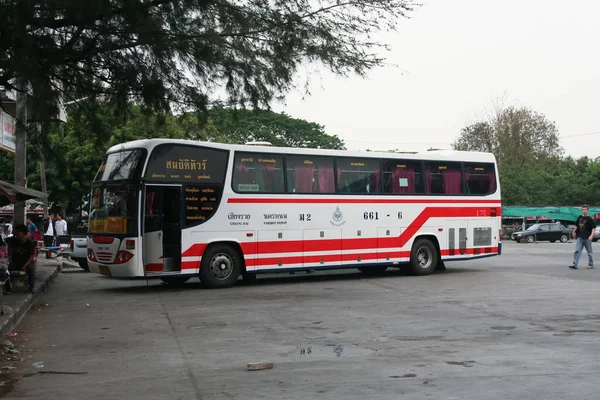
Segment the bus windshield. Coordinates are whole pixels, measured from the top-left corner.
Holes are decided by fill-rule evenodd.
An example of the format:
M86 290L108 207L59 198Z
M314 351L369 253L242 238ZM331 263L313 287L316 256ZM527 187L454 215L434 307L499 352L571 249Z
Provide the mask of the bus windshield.
M145 150L141 149L132 149L108 154L99 168L94 181L107 181L126 180L139 178L145 157Z
M117 184L119 185L102 183L94 185L92 191L92 198L89 216L89 233L112 234L133 234L137 233L137 208L139 188L138 184L130 183Z
M89 223L89 233L100 234L137 234L137 207L139 188L139 180L146 156L146 149L130 149L107 154L97 173L92 186L92 196L90 204Z

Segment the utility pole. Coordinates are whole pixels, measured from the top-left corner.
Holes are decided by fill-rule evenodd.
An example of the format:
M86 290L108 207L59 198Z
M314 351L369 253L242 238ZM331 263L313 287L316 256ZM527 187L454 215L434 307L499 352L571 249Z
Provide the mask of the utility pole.
M41 123L37 123L37 127L39 142L40 144L38 148L40 173L41 189L42 193L47 193L47 186L45 165L44 142L44 137L45 131L44 131ZM47 197L44 201L44 218L48 218L48 202Z
M16 185L25 186L26 180L26 161L27 125L27 83L18 77L16 84L16 101L15 152L15 171L14 180ZM25 201L15 203L14 207L13 222L13 226L25 224Z

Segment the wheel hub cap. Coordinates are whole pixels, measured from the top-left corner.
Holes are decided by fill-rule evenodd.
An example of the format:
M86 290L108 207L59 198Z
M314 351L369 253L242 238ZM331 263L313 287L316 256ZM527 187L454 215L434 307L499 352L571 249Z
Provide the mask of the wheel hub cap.
M423 268L427 268L430 266L431 262L431 256L430 251L428 248L424 247L417 252L417 259L420 267Z
M211 260L210 267L211 272L214 277L221 280L228 278L231 274L233 270L233 260L224 254L218 254Z

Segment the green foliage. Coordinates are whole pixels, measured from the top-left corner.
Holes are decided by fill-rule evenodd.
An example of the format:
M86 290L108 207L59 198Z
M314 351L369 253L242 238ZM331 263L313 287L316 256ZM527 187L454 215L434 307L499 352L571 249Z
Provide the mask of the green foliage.
M583 203L598 204L597 194L600 187L600 159L592 160L586 157L575 160L570 157L562 158L563 150L559 143L559 135L554 123L547 120L545 116L527 108L519 108L510 107L502 110L486 121L480 121L464 128L452 147L457 150L491 152L497 157L504 205L551 206L577 206Z
M381 49L386 47L371 39L378 32L392 30L413 7L411 0L314 1L218 0L96 0L89 2L78 0L1 0L0 5L0 85L11 90L17 77L32 87L35 110L43 116L53 113L53 101L61 89L55 85L62 81L68 94L80 97L91 96L113 101L122 106L132 100L154 111L169 112L174 104L187 109L204 110L214 102L239 105L265 106L274 97L290 89L298 67L308 62L323 66L339 75L354 73L362 75L374 67L382 65Z
M290 117L284 113L277 113L267 110L235 110L224 108L216 108L209 111L209 121L219 135L216 139L224 137L229 143L243 143L253 141L268 141L274 146L280 146L302 148L312 148L345 149L344 144L337 136L327 135L324 130L324 126L316 123Z
M481 121L464 128L452 147L458 150L494 152L500 166L520 166L524 168L536 164L558 159L563 155L563 150L560 146L556 126L543 115L525 107L521 108L510 107L501 110L494 116L487 121Z
M116 108L109 104L83 101L71 109L67 123L60 126L56 124L46 124L39 133L33 128L28 134L28 183L31 188L40 189L40 149L42 149L46 160L46 178L50 202L54 203L57 209L66 209L70 212L81 205L82 200L89 195L91 182L108 149L115 144L146 138L157 138L188 139L228 143L243 143L255 140L267 140L278 146L344 149L344 144L338 137L326 134L322 125L268 111L237 111L219 108L209 112L207 121L192 113L177 116L147 112L139 106L132 105L122 108ZM0 157L0 179L13 180L14 156Z
M15 163L14 154L3 151L5 150L0 150L0 180L11 182L15 181L14 180L14 167Z

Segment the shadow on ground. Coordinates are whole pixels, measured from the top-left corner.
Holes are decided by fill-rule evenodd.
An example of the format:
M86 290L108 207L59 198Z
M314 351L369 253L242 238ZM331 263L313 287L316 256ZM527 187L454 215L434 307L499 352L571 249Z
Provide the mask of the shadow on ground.
M321 282L337 282L365 280L374 281L394 279L429 279L437 275L483 273L487 270L472 268L463 268L459 267L436 271L428 277L415 276L405 269L391 268L380 276L366 276L359 272L337 271L326 273L322 271L310 273L302 272L279 274L259 274L256 283L246 283L240 278L237 285L227 289L232 290L242 287L265 287L277 285L296 285ZM156 278L149 279L141 278L111 278L98 276L99 279L115 280L122 282L130 282L131 286L124 286L95 289L99 292L127 294L166 292L178 292L186 290L194 290L203 289L208 290L197 277L192 277L185 284L177 286L169 285Z

